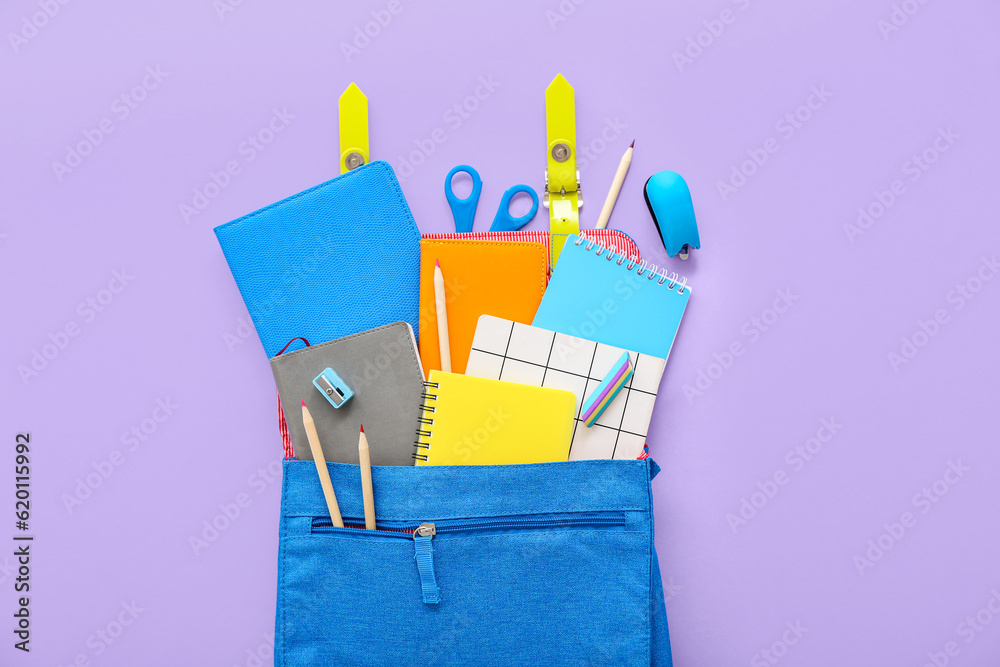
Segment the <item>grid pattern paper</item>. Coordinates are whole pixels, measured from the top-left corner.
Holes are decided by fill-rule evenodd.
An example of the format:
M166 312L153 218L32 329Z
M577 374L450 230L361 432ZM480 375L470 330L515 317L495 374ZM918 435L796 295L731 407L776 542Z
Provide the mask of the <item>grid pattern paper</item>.
M664 359L628 351L635 368L633 375L594 425L588 428L582 421L582 404L609 372L625 350L620 348L483 314L479 320L466 371L468 375L572 391L576 395L575 422L568 460L607 459L635 459L642 453L658 387L665 365Z

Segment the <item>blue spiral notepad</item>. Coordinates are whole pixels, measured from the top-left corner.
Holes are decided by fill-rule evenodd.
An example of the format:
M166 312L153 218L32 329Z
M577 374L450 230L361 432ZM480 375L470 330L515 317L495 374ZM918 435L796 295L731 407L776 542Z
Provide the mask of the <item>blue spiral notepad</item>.
M667 274L641 262L634 262L595 243L570 234L567 240L532 324L538 327L661 358L667 359L690 296L691 288L676 274Z
M314 345L399 321L408 322L418 334L420 235L391 167L385 161L376 161L214 229L268 358L275 356L292 338L303 336Z

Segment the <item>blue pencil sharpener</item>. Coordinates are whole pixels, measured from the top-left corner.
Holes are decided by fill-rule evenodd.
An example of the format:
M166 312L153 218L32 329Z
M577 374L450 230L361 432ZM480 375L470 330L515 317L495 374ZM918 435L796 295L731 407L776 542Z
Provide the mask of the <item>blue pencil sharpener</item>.
M687 259L691 248L700 248L700 239L689 188L683 178L674 171L664 170L654 174L646 181L643 190L646 203L660 236L662 242L670 257L677 255L682 259Z
M342 407L346 403L353 397L354 393L340 377L339 375L330 368L327 368L318 376L313 381L314 386L324 395L334 408Z

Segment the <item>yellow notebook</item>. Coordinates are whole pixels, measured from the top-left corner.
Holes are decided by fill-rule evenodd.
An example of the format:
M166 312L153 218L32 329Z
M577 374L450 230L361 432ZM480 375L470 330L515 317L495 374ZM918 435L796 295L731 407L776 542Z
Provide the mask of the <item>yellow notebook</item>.
M417 465L491 465L567 461L573 426L576 397L572 392L561 390L432 370L425 390L415 455Z

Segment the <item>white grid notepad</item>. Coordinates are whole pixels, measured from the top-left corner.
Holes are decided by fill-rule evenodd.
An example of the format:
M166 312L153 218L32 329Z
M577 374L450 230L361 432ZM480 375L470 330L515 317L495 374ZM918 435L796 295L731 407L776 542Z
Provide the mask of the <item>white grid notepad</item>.
M467 375L572 391L577 398L574 427L569 460L604 459L634 459L642 453L658 387L665 365L664 359L628 351L635 369L633 375L594 425L587 428L581 418L582 403L600 383L626 350L560 333L483 314L479 319L466 371Z

